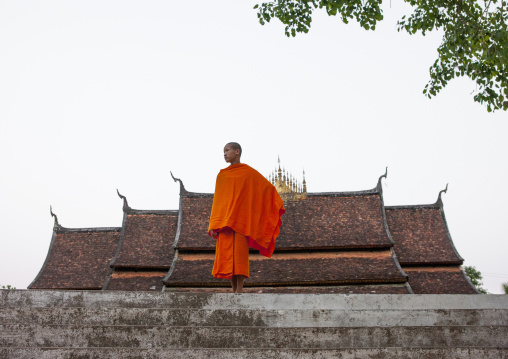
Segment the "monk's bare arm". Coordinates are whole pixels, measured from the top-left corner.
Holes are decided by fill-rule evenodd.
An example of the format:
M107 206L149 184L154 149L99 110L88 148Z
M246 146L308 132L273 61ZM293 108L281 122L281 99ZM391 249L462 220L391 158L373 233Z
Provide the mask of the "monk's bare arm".
M217 237L218 235L218 233L216 231L212 230L210 230L210 235L213 237Z

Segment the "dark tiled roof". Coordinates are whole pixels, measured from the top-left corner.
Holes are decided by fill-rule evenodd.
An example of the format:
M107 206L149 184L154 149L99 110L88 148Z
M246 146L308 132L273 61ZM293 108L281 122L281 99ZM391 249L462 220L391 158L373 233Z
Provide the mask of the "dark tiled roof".
M417 267L411 268L404 268L405 272L409 275L409 283L415 294L477 294L477 292L465 277L464 273L457 267L443 267L439 268Z
M177 248L194 249L202 249L215 250L215 240L208 235L208 227L213 200L213 195L211 194L208 196L181 196L181 224L180 233L178 239Z
M332 286L295 286L273 287L245 287L243 292L248 293L297 293L302 294L306 293L317 294L329 294L333 293L338 294L408 294L408 288L403 284L385 284L380 285L354 285ZM231 288L221 287L168 287L165 291L184 292L219 293L226 293L231 292Z
M39 274L29 287L31 289L101 289L105 282L110 272L109 262L113 259L120 237L120 228L106 230L94 229L78 229L74 230L64 229L55 230L46 260Z
M118 252L112 265L114 267L143 268L152 268L169 269L174 254L173 245L177 229L178 215L178 211L160 211L156 212L140 211L142 213L125 214L123 230Z
M396 264L390 250L375 251L295 253L287 253L275 252L271 259L256 255L250 255L250 277L246 282L245 286L262 286L317 285L376 283L401 283L406 282L406 277ZM191 254L179 253L178 258L170 276L166 281L167 286L228 286L228 281L214 278L211 274L214 258L214 253Z
M462 264L463 260L458 254L455 249L449 234L443 211L441 206L422 206L386 207L386 217L392 237L395 243L394 248L398 259L401 265L447 264Z
M300 201L285 203L286 212L282 218L283 223L280 234L276 242L276 250L299 250L309 248L316 249L339 248L365 248L390 247L393 243L389 237L383 215L381 193L370 191L364 192L308 194L308 198ZM212 195L191 197L182 196L181 200L182 210L182 220L181 231L176 248L191 250L214 250L215 242L207 233L209 218L213 199Z
M135 272L127 271L129 272L115 272L112 276L106 289L111 290L138 291L161 291L163 286L162 280L167 272L141 272L143 271Z
M309 194L307 199L295 202L289 202L285 204L286 212L284 216L280 235L276 243L276 248L280 249L287 248L329 248L390 247L392 243L388 235L383 216L381 195L377 193L350 195L346 193L341 195L327 194L322 195L316 194Z
M250 257L250 277L246 282L245 292L300 293L445 293L477 293L458 266L462 261L451 241L442 207L441 192L435 205L388 207L384 210L380 181L375 189L358 192L310 193L302 201L287 201L281 232L276 242L276 251L271 259L252 253ZM187 192L180 180L174 179L180 182L181 191L179 211L136 210L129 207L126 198L119 194L124 202L124 221L121 228L69 229L60 226L55 215L55 229L46 261L37 277L28 288L41 289L97 289L149 291L162 289L162 278L167 283L169 291L229 291L229 281L216 279L211 276L216 241L206 234L214 194ZM399 261L410 276L409 283ZM178 252L171 248L176 240Z

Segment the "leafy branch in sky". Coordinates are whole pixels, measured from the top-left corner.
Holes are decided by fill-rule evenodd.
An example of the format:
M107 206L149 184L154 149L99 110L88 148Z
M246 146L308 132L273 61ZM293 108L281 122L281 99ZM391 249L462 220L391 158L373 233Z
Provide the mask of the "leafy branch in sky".
M464 76L471 78L476 84L474 100L486 106L489 112L501 109L508 110L508 8L506 0L403 0L412 6L414 10L412 14L398 21L398 31L404 31L412 35L418 33L425 35L429 30L443 30L442 44L438 47L438 57L430 69L430 80L423 90L424 95L430 98L437 95L453 78ZM383 20L381 5L383 0L275 0L255 5L259 22L263 25L275 17L285 25L285 35L294 37L298 33L307 33L310 28L314 10L325 11L330 16L338 16L345 23L355 19L365 30L375 30L377 22Z

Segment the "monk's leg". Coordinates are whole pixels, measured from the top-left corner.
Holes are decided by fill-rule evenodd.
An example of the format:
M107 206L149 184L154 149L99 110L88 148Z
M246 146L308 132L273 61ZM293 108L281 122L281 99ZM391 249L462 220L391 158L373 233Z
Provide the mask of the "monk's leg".
M231 282L232 288L234 293L241 293L243 288L243 284L245 279L245 276L241 275L234 275L231 280Z
M236 277L238 276L233 276L231 279L231 284L233 293L236 293L237 286L237 282Z
M215 278L224 279L232 279L234 274L233 272L234 264L234 231L228 228L224 228L219 234L216 244L216 249L214 265L212 272L212 274Z
M249 277L249 252L248 241L246 237L239 233L235 232L234 239L234 264L232 284L234 294L235 293L241 293L243 289L244 280Z
M233 231L229 228L224 228L219 234L216 245L216 252L214 266L212 273L216 278L231 279L231 285L234 293L242 291L245 278L248 278L249 274L249 252L248 241L246 237Z
M246 277L242 275L237 275L236 277L235 275L236 281L236 289L233 291L236 293L242 293L244 281Z

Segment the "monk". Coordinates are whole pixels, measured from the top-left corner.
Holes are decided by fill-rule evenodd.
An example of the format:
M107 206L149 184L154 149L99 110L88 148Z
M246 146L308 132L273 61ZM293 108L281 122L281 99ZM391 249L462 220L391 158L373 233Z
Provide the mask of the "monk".
M285 211L282 200L274 186L256 170L247 165L240 162L242 151L241 146L234 141L225 145L224 150L224 158L230 165L220 171L217 177L214 198L208 231L209 235L216 239L216 249L215 260L212 275L217 278L230 279L233 293L242 293L245 278L249 278L249 248L257 249L264 256L271 257L275 246L275 241L279 233L281 224L281 217Z

